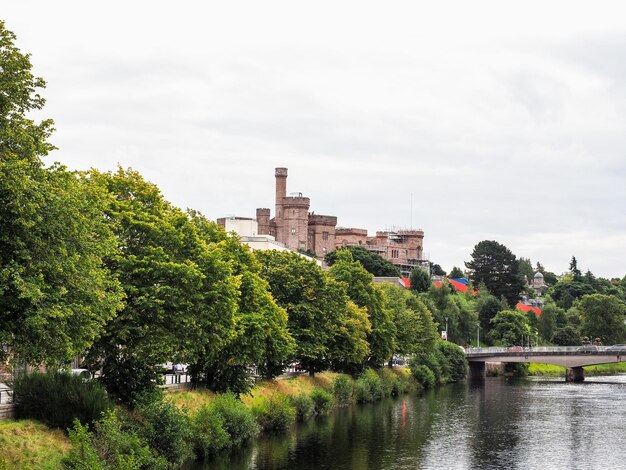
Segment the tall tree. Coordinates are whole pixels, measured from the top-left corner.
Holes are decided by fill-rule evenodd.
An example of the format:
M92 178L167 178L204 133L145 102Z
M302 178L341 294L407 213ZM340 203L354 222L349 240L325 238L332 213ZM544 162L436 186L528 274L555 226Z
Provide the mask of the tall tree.
M574 279L575 280L581 280L582 276L582 274L578 267L578 265L577 260L575 256L572 256L569 267L570 272Z
M234 298L235 308L233 315L234 329L222 347L216 348L209 340L204 343L204 353L194 360L191 368L195 381L206 385L213 390L220 391L230 390L237 393L247 392L251 385L250 367L255 366L264 377L270 378L282 373L288 360L293 356L295 345L294 340L287 328L287 312L277 304L271 294L269 285L261 276L262 267L249 248L241 244L237 238L228 236L224 231L195 212L192 219L195 225L199 227L204 238L218 249L231 270L230 278L238 285L238 292Z
M337 255L337 260L329 270L330 275L335 279L344 283L347 287L347 292L352 301L358 306L366 308L371 326L371 332L368 337L371 352L370 363L374 365L382 365L390 359L396 347L395 341L396 329L391 312L385 308L382 293L373 283L373 276L365 270L361 264L353 259L351 253L347 250L340 250Z
M626 304L615 297L599 294L593 294L584 296L577 301L576 308L580 312L581 324L581 335L594 339L599 337L603 344L623 343L626 339Z
M106 259L106 264L121 282L126 298L123 310L107 324L106 332L93 347L92 356L102 358L103 380L110 393L122 400L131 400L139 393L153 385L160 372L159 364L174 359L188 359L206 334L205 327L219 328L223 321L232 320L232 303L227 301L217 306L205 301L206 296L214 292L205 283L204 270L219 270L218 261L209 254L186 215L163 199L157 187L147 182L136 172L119 169L115 174L91 173L91 180L105 188L111 195L107 215L117 238L117 250ZM222 276L212 288L227 288L234 298L235 286L227 277L230 273L221 266ZM218 336L225 334L220 330Z
M450 272L449 276L448 277L453 279L462 278L464 277L464 274L462 270L458 267L454 266Z
M522 344L523 339L527 337L531 333L526 314L517 310L505 310L498 313L491 321L493 325L491 333L491 337L494 342L503 346L510 346Z
M353 357L360 354L348 351L349 339L344 337L345 331L353 314L353 306L350 305L345 286L332 278L312 261L306 259L294 253L273 251L259 251L254 253L262 265L261 275L268 281L273 296L278 304L288 312L288 327L295 340L296 347L294 358L312 375L329 367L332 362L343 358L338 356L336 345L341 342L341 355ZM357 350L362 349L362 345L352 342ZM367 355L361 356L359 362L363 361Z
M28 114L43 108L45 101L39 94L46 82L32 75L29 55L23 53L14 45L15 37L0 20L0 345L0 360L10 352L13 358L36 364L42 363L55 364L69 360L86 349L101 332L105 322L113 316L120 305L122 294L118 284L100 260L114 249L113 237L106 224L102 207L103 193L75 174L56 164L46 169L41 159L54 148L47 140L53 129L51 119L36 123Z
M417 293L426 292L430 287L431 283L430 276L426 270L419 266L417 266L412 269L410 277L410 289Z
M523 288L523 282L519 272L518 262L514 254L505 246L495 241L481 241L475 246L471 255L472 261L464 263L470 272L470 278L475 284L484 283L491 294L497 297L504 296L510 305L515 305L519 299L519 295Z
M396 354L407 355L430 351L438 337L437 329L431 313L420 299L411 292L398 286L388 283L381 285L381 289L385 295L385 306L392 311L396 330Z

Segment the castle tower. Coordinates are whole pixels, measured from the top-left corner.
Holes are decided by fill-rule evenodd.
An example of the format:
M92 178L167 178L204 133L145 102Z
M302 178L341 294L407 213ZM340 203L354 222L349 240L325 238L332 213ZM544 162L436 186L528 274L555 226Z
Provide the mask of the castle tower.
M283 212L283 239L277 239L282 243L292 250L296 250L300 249L305 250L309 247L307 245L308 231L308 212L310 204L310 199L306 197L299 196L295 197L284 197L282 206Z
M274 217L276 233L275 236L277 241L286 244L286 235L284 225L284 213L283 202L286 197L286 182L288 173L287 168L276 168L275 171L276 188L275 211L275 219Z
M270 235L270 208L256 208L256 219L258 223L258 235Z

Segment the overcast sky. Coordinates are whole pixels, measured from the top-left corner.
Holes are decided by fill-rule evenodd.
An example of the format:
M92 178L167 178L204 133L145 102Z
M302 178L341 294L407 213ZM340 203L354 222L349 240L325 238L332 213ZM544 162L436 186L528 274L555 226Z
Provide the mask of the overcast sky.
M4 0L0 14L22 51L31 53L35 73L47 80L45 117L54 118L57 130L51 140L59 149L48 158L76 169L114 170L117 165L134 168L160 187L165 197L178 206L198 209L211 219L227 215L254 217L255 207L274 207L274 167L289 167L288 192L301 192L311 198L311 211L337 216L339 226L367 228L371 232L392 228L422 228L425 232L424 253L447 270L469 260L474 245L484 239L500 241L516 254L557 273L565 272L573 254L582 269L606 277L626 275L626 6L621 2L378 2L274 2L50 1Z

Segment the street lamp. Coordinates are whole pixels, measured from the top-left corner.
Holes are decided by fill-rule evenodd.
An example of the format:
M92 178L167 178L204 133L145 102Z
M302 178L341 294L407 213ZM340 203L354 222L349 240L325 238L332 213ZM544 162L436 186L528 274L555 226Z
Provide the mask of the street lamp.
M477 326L477 347L480 348L480 323L478 323Z
M445 329L446 333L446 342L448 339L448 318L450 317L445 317L446 325Z

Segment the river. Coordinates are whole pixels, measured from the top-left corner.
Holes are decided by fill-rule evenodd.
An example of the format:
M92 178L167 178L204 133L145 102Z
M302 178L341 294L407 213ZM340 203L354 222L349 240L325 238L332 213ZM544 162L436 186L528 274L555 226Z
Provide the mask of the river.
M260 438L247 447L234 453L203 464L193 465L194 469L417 469L613 469L626 468L626 375L588 378L584 383L564 383L562 379L521 379L489 378L479 383L454 384L417 395L405 395L396 399L387 399L372 405L359 405L337 410L330 416L317 419L295 428L286 435Z

